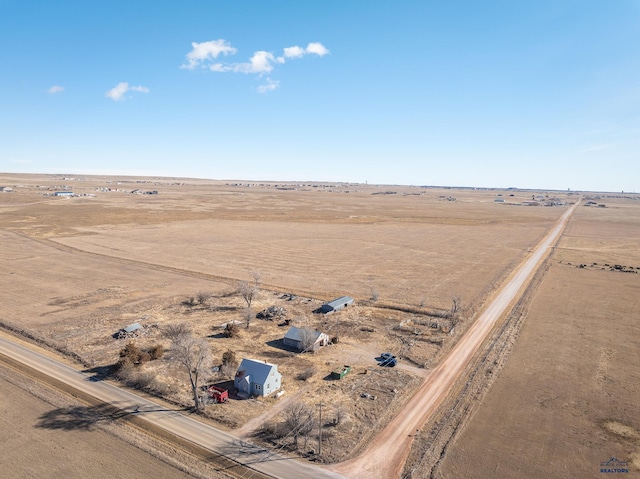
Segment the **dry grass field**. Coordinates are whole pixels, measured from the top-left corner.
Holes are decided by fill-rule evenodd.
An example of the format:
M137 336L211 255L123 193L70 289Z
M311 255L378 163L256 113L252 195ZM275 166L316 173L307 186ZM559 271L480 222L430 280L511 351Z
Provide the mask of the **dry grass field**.
M358 185L235 185L203 180L83 178L70 180L55 176L0 175L0 184L12 186L13 192L0 192L0 262L1 323L36 338L95 369L113 364L127 341L112 337L120 328L137 321L148 327L136 343L143 348L161 344L170 349L163 332L168 324L188 323L199 337L206 337L218 362L225 351L233 350L239 358L247 356L276 363L284 376L284 399L235 401L207 408L207 414L219 425L232 429L267 422L291 397L315 406L321 397L329 406L326 412L330 422L337 414L347 418L327 432L323 455L326 461L342 460L363 444L401 407L424 373L424 368L460 336L474 312L556 221L565 208L528 207L494 203L497 194L512 203L531 200L532 192L464 190ZM219 326L244 318L243 300L234 293L238 280L250 280L252 271L260 271L263 283L253 306L254 313L274 304L287 307L287 317L299 325L312 326L338 337L340 341L314 354L299 355L283 349L281 339L287 327L256 319L235 338L223 338ZM178 403L190 404L186 377L167 357L145 364L138 383ZM344 294L356 297L356 306L325 318L311 313L324 301ZM460 296L464 309L454 335L449 333L451 324L437 316L450 308L452 295ZM374 358L385 349L397 353L402 359L397 369L377 368ZM331 370L343 364L353 365L353 373L340 382L324 380ZM210 291L211 299L197 306L184 303L199 291ZM65 198L48 196L65 185L80 197ZM299 296L292 302L280 298L285 291ZM299 380L301 371L314 369L313 377ZM375 395L377 400L361 399L362 392ZM137 188L159 194L131 194ZM213 373L209 381L224 381ZM380 298L371 302L373 288ZM431 328L437 319L442 329Z
M449 447L437 477L495 478L602 477L601 464L613 457L628 463L629 473L615 476L636 477L640 468L640 300L640 201L606 199L607 208L580 207L572 219L551 261L551 266L534 298L516 344L503 370L462 432Z
M69 421L56 421L60 416L56 414L60 410L1 377L0 371L0 440L3 449L0 458L0 470L4 479L56 477L70 479L91 477L96 478L121 478L158 477L184 478L193 477L118 439L98 426L90 424L74 425Z

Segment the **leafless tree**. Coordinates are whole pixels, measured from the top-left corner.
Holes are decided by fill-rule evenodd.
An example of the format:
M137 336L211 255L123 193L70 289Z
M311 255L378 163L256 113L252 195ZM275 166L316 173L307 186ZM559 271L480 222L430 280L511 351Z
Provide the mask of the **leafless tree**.
M251 306L254 299L258 292L258 288L255 283L252 284L246 281L241 281L238 285L238 292L245 302L247 307L245 314L246 326L248 328L250 324L252 317L252 311Z
M166 328L165 332L165 336L173 342L178 341L185 336L191 335L192 331L190 327L185 323L181 323L177 324L171 324Z
M298 330L300 340L300 344L302 348L301 351L302 352L314 351L313 350L314 345L317 338L317 332L310 328L302 328Z
M450 315L451 319L455 321L457 318L458 313L462 310L461 309L462 301L460 297L456 295L455 295L451 297L452 304L451 306Z
M379 298L379 293L376 287L374 286L370 286L371 296L371 298L370 298L372 302L377 302Z
M173 340L171 353L172 359L182 366L188 373L195 409L204 409L204 404L199 394L199 388L202 377L207 370L211 365L212 360L210 347L207 341L202 338L195 338L189 333L178 336L176 340Z
M293 403L284 411L285 419L285 423L288 429L293 436L294 440L294 444L297 449L298 446L298 438L301 436L305 436L312 431L315 425L315 417L314 412L310 407L303 403Z
M254 281L254 285L256 289L257 290L258 290L262 282L262 276L260 272L260 271L255 270L251 272L251 275Z

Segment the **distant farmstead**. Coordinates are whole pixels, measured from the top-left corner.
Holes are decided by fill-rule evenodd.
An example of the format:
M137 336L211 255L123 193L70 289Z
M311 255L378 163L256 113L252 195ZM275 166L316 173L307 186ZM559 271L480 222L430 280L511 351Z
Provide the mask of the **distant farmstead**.
M281 388L282 377L277 368L277 365L257 360L244 358L242 361L236 373L234 380L234 385L237 389L240 396L267 396Z
M344 296L322 305L319 311L324 314L327 314L335 312L345 308L353 304L354 300L352 297Z

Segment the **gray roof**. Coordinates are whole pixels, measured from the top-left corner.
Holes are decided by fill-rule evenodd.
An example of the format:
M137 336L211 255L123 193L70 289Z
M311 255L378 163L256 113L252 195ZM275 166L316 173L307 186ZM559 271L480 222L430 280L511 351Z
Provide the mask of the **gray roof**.
M277 369L277 365L262 361L244 358L242 361L238 369L238 373L244 372L244 375L249 375L251 383L264 384L266 381L273 368Z
M343 296L325 304L330 307L334 308L353 303L354 299L352 297L348 296Z
M142 326L141 324L136 322L129 325L122 329L127 333L135 331L142 328Z
M314 343L323 333L307 328L299 328L295 326L291 326L287 332L285 336L286 339L297 341L303 341L301 332L304 330L308 331L308 333L314 335Z

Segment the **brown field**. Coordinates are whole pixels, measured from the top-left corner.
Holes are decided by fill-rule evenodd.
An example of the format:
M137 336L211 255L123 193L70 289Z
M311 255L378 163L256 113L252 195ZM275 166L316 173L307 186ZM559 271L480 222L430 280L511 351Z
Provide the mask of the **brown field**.
M59 408L55 407L2 377L7 374L11 377L11 372L0 370L0 440L2 447L0 458L0 469L4 479L57 477L70 479L91 477L96 478L123 478L156 477L186 478L193 477L122 441L97 426L89 423L75 426L69 421L57 421Z
M426 367L451 346L465 329L470 317L566 209L494 204L497 193L512 203L531 199L532 192L485 191L357 185L296 185L296 190L277 189L275 185L236 186L214 181L153 179L141 184L130 178L118 184L111 178L64 180L59 177L0 175L1 184L14 186L12 193L0 193L0 260L4 266L0 274L1 323L8 327L44 341L51 347L75 358L88 368L112 365L126 342L111 337L119 328L136 321L150 327L136 342L141 348L161 343L170 348L162 329L171 323L188 322L199 336L207 337L217 361L228 348L240 358L248 356L275 362L283 374L286 394L282 400L233 401L224 405L207 407L207 414L217 425L246 432L268 420L289 397L315 405L321 397L328 405L329 420L342 408L349 419L327 432L323 453L325 461L339 461L362 446L399 409L419 383ZM283 349L279 341L287 330L276 323L254 319L249 329L241 329L239 338L221 338L219 326L243 318L243 302L234 292L238 280L250 280L252 271L260 271L263 283L253 311L277 304L287 307L287 317L299 324L316 327L341 340L315 354L297 355ZM179 403L190 403L184 375L166 358L144 365L145 387ZM325 318L310 313L325 300L345 294L355 297L357 306ZM452 295L461 297L465 308L453 335L449 321L436 317L450 308ZM397 369L376 368L375 356L384 350L393 351L403 359ZM352 364L355 372L340 382L323 380L330 371L341 364ZM78 194L96 194L92 197L60 198L42 195L63 184ZM205 305L189 306L183 302L200 291L211 291L213 296ZM300 372L312 367L317 373L306 381L297 379ZM157 195L131 195L135 188L159 191ZM279 299L284 291L299 295L293 302ZM362 392L374 394L377 400L360 399ZM373 287L380 294L377 302L370 301ZM128 191L95 191L107 187ZM441 329L430 327L438 319ZM212 374L210 381L225 380Z
M580 207L573 217L550 262L551 266L534 297L514 348L499 376L462 432L451 443L436 477L510 478L601 477L600 464L613 457L627 462L630 473L615 475L635 477L640 469L640 326L638 314L640 303L640 205L636 200L606 200L607 209ZM627 273L615 269L615 265L624 266Z

